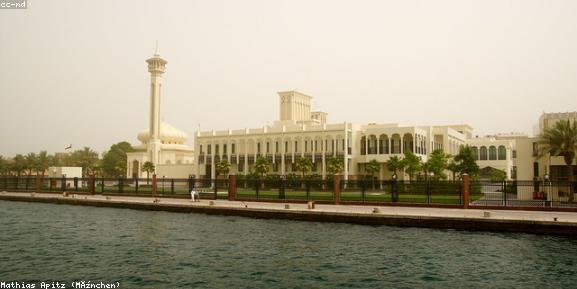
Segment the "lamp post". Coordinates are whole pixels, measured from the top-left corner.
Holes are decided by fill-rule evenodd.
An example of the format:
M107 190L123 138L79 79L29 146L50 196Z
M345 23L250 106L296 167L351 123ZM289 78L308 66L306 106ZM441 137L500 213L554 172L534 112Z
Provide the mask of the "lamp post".
M548 173L545 173L544 177L545 185L547 188L547 199L549 202L550 207L552 207L552 197L550 193L550 185L551 187L550 177Z

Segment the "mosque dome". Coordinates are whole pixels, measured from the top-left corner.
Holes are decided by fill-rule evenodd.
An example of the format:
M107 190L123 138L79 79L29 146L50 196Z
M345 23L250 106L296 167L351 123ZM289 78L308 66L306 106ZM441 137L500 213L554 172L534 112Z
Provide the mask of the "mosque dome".
M170 125L163 121L160 126L160 137L159 135L160 141L164 144L184 144L188 137L186 133ZM148 143L150 138L149 130L143 130L137 135L138 140L144 143Z

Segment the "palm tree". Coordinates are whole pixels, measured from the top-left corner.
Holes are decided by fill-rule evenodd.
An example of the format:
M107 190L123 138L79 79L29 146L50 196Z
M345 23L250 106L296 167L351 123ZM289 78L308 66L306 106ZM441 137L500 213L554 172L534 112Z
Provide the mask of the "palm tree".
M385 162L385 164L388 170L391 171L396 175L398 170L403 170L405 166L405 165L402 159L397 156L391 156L389 160Z
M296 170L301 172L302 174L302 180L304 180L305 176L305 174L311 170L312 166L312 162L310 159L302 157L299 157L295 163L295 166Z
M374 180L374 175L378 172L380 171L380 164L374 159L367 163L365 169L368 174L371 175L372 184L373 190L375 189Z
M45 171L50 167L52 163L52 159L50 155L48 155L46 151L42 151L38 154L37 159L36 166L37 174L42 175L40 176L44 177Z
M554 156L562 156L566 165L569 175L569 181L573 183L574 179L572 165L577 153L577 121L570 122L570 120L562 120L555 123L553 127L544 130L544 131L539 137L539 151L538 158L542 157L547 154ZM571 202L574 200L573 191L569 195L569 201Z
M409 179L413 179L414 174L419 171L421 170L421 158L415 155L412 151L408 150L405 150L404 155L403 161L406 172L409 174Z
M0 175L6 175L9 170L9 164L8 160L4 158L4 157L0 155Z
M270 163L267 158L266 158L262 156L258 156L255 162L255 163L254 167L256 172L261 176L261 180L267 172L268 173L270 167Z
M466 173L472 177L478 175L479 169L475 159L475 156L470 146L466 145L460 147L459 152L454 158L455 164L456 162L457 170L461 175Z
M70 156L72 163L76 166L82 167L83 172L83 176L89 175L93 170L95 165L98 160L98 154L92 150L88 147L85 147L81 150L77 150L73 152Z
M142 171L143 171L147 173L147 186L149 183L149 175L155 171L155 166L152 162L148 161L144 163L142 167Z
M456 174L459 170L457 163L452 159L451 159L448 164L447 167L448 170L452 172L452 179L454 182L456 178Z
M229 162L227 159L223 159L218 163L216 165L216 170L217 176L220 174L225 175L229 173L231 164Z
M26 168L26 160L23 155L19 154L18 154L12 159L11 169L19 178L21 174Z
M341 174L344 169L344 159L335 157L331 157L329 160L327 171L331 174L334 175Z
M33 174L32 173L37 166L37 157L35 153L28 153L25 157L25 169L29 170L28 171L28 175L29 177Z

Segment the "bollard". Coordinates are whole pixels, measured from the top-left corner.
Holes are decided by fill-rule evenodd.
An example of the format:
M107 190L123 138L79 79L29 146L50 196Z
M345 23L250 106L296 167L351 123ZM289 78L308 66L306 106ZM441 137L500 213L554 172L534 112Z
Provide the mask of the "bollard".
M236 200L237 180L236 175L231 174L230 176L229 174L229 179L228 196L228 200L230 201L234 201Z
M333 191L334 193L334 204L337 205L340 203L340 196L341 198L340 191L340 175L334 175L334 179L333 177L334 183Z
M308 209L310 210L315 209L315 202L313 201L308 201L307 204Z

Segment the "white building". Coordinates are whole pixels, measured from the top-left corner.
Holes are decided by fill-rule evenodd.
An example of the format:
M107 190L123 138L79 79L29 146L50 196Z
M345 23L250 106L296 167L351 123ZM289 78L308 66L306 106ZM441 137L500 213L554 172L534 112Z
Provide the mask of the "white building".
M132 147L135 151L127 154L127 175L136 178L146 177L146 173L142 169L142 165L146 162L150 161L155 165L156 175L167 176L174 178L185 178L195 174L194 151L192 147L186 145L187 138L187 134L180 130L164 122L161 122L160 106L161 100L162 76L165 70L166 61L156 52L153 57L147 60L148 66L148 70L151 74L150 107L149 128L138 133L138 139L141 143Z
M431 126L401 126L397 124L378 124L358 125L345 123L326 124L327 114L323 112L311 112L310 106L311 97L297 91L284 91L278 93L280 105L279 119L273 125L250 129L233 129L221 131L213 131L197 132L195 142L196 157L198 164L197 177L215 177L215 164L225 158L232 164L230 172L236 174L247 174L252 171L257 156L264 156L272 163L270 173L283 175L296 172L294 166L296 160L301 156L311 159L313 166L312 172L326 177L328 158L339 157L345 160L344 179L364 173L365 164L374 159L381 163L380 178L390 177L391 173L386 170L384 164L391 156L403 154L407 149L412 151L426 161L428 155L435 149L441 149L450 154L456 154L461 146L471 137L472 129L467 125Z

